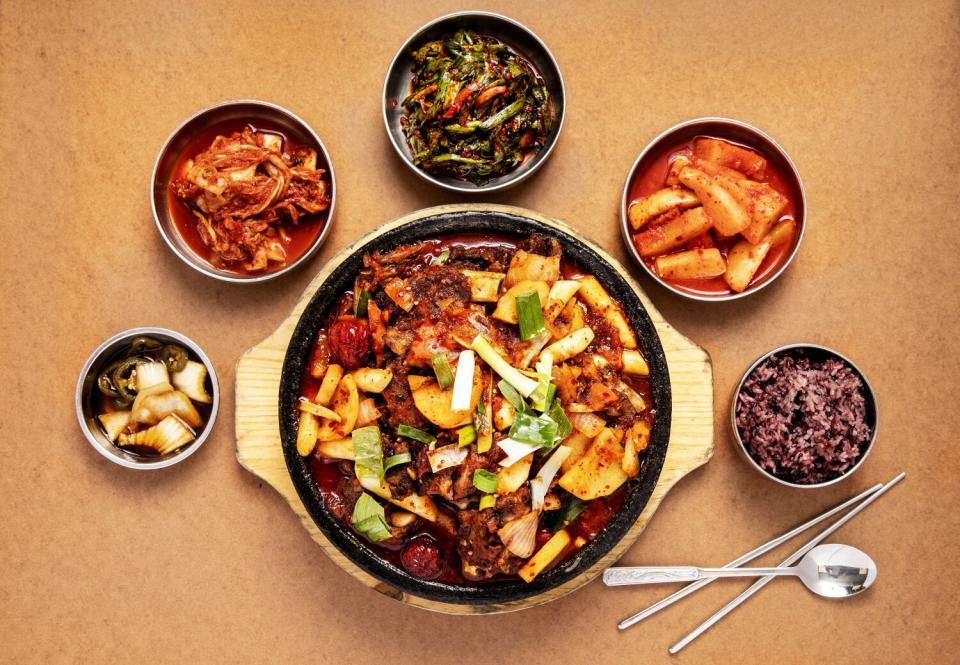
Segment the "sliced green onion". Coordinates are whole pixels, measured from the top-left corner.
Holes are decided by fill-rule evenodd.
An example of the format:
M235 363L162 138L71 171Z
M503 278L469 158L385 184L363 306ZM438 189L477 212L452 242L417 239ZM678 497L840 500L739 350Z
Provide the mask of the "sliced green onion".
M459 355L451 402L451 411L468 411L471 405L475 370L475 353L471 350L464 350Z
M481 492L487 494L492 494L496 492L499 484L499 479L497 475L485 469L478 469L474 472L473 479L473 485Z
M453 371L445 354L439 352L432 355L432 365L438 382L441 388L445 389L454 384L454 376Z
M546 332L546 328L538 292L534 291L529 293L519 295L515 298L519 323L520 337L522 341L526 341L543 333Z
M572 522L581 513L587 502L573 495L569 495L560 510L545 512L545 523L551 531L555 532Z
M515 416L513 424L509 432L509 438L517 442L540 446L542 448L550 448L554 446L558 430L558 424L550 418L544 417L536 417L531 414L518 412Z
M352 430L351 436L355 461L355 473L361 482L366 478L378 484L382 481L383 473L383 459L380 432L376 425L372 425Z
M454 162L474 166L481 166L486 164L486 161L479 159L464 157L457 154L448 153L446 154L438 155L427 160L427 165L431 165L439 163L450 162Z
M481 510L494 507L496 503L496 496L492 494L486 494L481 497L479 507L480 511Z
M354 309L354 316L361 318L366 318L368 315L368 303L372 295L369 291L363 290L356 299Z
M444 249L438 256L432 259L431 265L441 265L445 263L449 258L451 253L449 249Z
M466 124L452 124L444 126L445 131L455 134L469 134L474 132L480 126L481 122L479 121L471 121Z
M548 385L546 397L545 397L542 411L547 414L551 409L556 393L556 386L552 383Z
M555 391L555 386L541 377L538 383L538 387L530 396L530 402L534 409L543 412L548 411Z
M491 431L492 426L490 417L486 410L484 400L479 400L474 418L474 425L478 433L485 433Z
M525 376L507 362L482 335L477 335L470 345L485 362L524 397L528 396L537 388L537 382Z
M396 433L401 436L415 440L423 443L430 444L435 443L436 437L415 427L404 424L399 424L396 429Z
M515 388L504 380L501 380L498 384L498 389L510 405L519 413L527 411L527 406L522 396L517 392Z
M519 112L522 108L526 100L525 98L521 98L505 107L492 116L491 116L481 123L480 129L489 130L501 124Z
M384 474L392 468L412 461L412 456L408 451L403 453L395 454L385 459L383 463Z
M389 539L392 535L386 521L384 509L379 503L364 491L358 499L355 505L352 518L354 527L372 541L379 541Z
M557 436L558 440L566 439L572 432L573 428L572 424L566 415L559 400L555 400L549 411L549 416L553 421L557 423Z
M458 430L458 447L465 447L476 441L477 437L475 426L471 424L463 427Z
M477 412L474 417L474 427L477 434L477 449L478 453L484 453L490 450L492 446L492 439L493 429L490 415L485 407L485 399L481 399L478 403Z
M542 412L548 412L557 388L551 383L552 379L553 355L550 351L544 351L541 355L536 365L536 377L538 380L538 387L530 397L531 402L534 408Z
M553 354L549 349L541 353L535 367L538 374L549 381L552 377L553 361L554 361Z

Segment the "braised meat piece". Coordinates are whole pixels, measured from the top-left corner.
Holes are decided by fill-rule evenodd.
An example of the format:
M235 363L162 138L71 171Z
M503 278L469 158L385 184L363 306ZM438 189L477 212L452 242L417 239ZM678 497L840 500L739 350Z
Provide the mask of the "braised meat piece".
M460 270L446 266L441 265L429 267L410 280L409 287L415 303L416 311L419 316L431 319L437 319L445 308L455 304L464 304L469 302L471 293L469 280Z
M561 256L562 250L559 241L554 238L538 235L532 235L519 243L518 249L526 251L530 253L548 257L553 256Z
M495 337L493 323L481 308L475 305L455 302L447 304L436 319L423 319L420 324L413 333L413 341L408 347L406 361L412 367L431 367L433 355L437 353L445 353L453 366L461 349L468 346L478 333L482 333L489 338Z
M400 466L400 467L392 469L385 474L384 481L389 488L393 498L398 500L403 499L415 493L416 489L414 482L407 471L406 466Z
M535 359L550 340L549 335L534 337L527 341L521 341L518 333L512 326L496 321L492 321L491 333L488 337L493 345L508 358L511 365L520 369L525 369L531 366Z
M481 517L489 530L495 533L505 524L530 512L530 491L528 486L524 485L515 492L505 495L498 495L494 506L480 511Z
M386 330L383 336L383 340L385 344L395 355L400 356L405 355L416 337L416 333L412 330L405 330L398 327L394 327Z
M347 523L352 523L352 513L357 500L363 491L351 468L348 468L348 476L340 478L335 491L324 493L324 506L340 520ZM344 462L340 465L348 464Z
M474 472L479 469L484 469L491 470L494 465L488 458L487 454L481 454L477 453L476 448L471 446L468 454L465 460L458 468L458 473L452 489L453 497L458 500L478 493L473 484L473 480Z
M458 516L459 523L457 548L461 559L463 576L472 580L488 579L500 574L507 575L515 574L524 564L524 560L510 553L496 534L490 531L480 511L470 509L459 511Z
M438 496L452 502L456 501L453 491L454 468L448 468L435 473L431 473L427 474L421 478L421 490L424 494Z
M588 326L594 331L594 339L586 351L598 354L605 358L612 368L618 372L623 368L622 355L623 349L618 330L606 319L589 310L585 317Z
M510 262L513 252L506 247L494 246L464 247L460 245L450 249L450 257L446 265L470 269L494 272L505 272Z
M395 359L388 366L393 373L393 378L382 393L386 406L386 418L391 427L395 428L401 424L405 424L414 427L423 428L428 426L428 422L416 407L407 381L408 371L406 363L401 359Z
M380 286L387 281L394 278L407 278L415 274L429 264L428 253L435 251L440 242L434 240L401 245L390 251L385 253L377 251L364 255L364 265L368 272L372 288Z

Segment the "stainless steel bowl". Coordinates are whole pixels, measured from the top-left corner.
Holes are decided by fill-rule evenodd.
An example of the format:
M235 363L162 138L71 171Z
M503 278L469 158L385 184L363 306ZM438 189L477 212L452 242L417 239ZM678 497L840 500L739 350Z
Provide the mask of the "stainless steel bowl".
M806 195L800 175L794 163L785 150L771 137L759 129L741 121L719 117L705 117L685 121L668 129L649 142L635 161L626 178L621 201L621 230L623 241L637 264L654 280L676 294L694 300L710 302L737 300L757 292L774 282L791 264L799 249L806 229ZM711 136L758 148L769 158L773 160L783 173L793 181L801 199L795 202L798 231L793 247L783 264L761 282L746 289L740 293L709 295L691 293L675 286L664 280L644 262L633 241L628 216L631 188L635 178L646 166L648 161L656 158L665 147L688 140L700 135Z
M400 47L388 68L383 89L382 110L385 127L393 147L404 163L420 177L442 188L463 193L487 193L511 187L527 179L542 166L552 152L562 129L565 105L564 85L558 64L545 43L531 30L516 20L495 13L480 11L463 11L442 16L417 29ZM542 150L513 171L481 185L449 177L436 177L415 165L400 123L402 113L399 104L409 93L412 76L409 54L419 44L463 28L493 36L511 46L530 61L544 80L551 98L552 127Z
M179 333L168 329L155 327L141 327L124 331L111 337L101 344L89 357L81 370L76 387L76 412L79 424L87 440L97 452L116 464L129 468L147 470L167 467L182 461L194 453L206 440L215 423L219 406L220 392L215 368L201 348L194 341ZM134 338L145 335L162 341L179 343L188 349L195 358L204 364L208 371L212 400L209 418L195 440L188 445L170 454L155 458L143 457L123 450L114 444L103 432L97 420L95 404L97 378L110 360Z
M827 347L811 343L796 343L779 347L762 355L744 373L733 394L730 412L730 422L737 448L750 465L762 475L784 486L805 489L815 489L835 484L852 475L864 462L875 445L878 433L879 419L878 405L874 391L866 376L854 362L842 354ZM862 380L865 388L866 418L871 428L871 438L861 456L853 466L837 478L817 484L804 484L792 483L777 477L759 465L750 454L743 441L736 423L736 410L740 393L746 380L758 366L775 354L802 350L813 360L837 359L849 366Z
M258 283L272 280L291 271L309 259L323 244L332 227L336 198L336 180L331 160L321 139L305 121L287 109L266 101L243 99L220 102L196 112L180 124L165 141L157 156L151 176L151 205L157 228L169 248L188 266L206 275L222 281L237 283ZM176 227L168 206L167 189L177 162L185 150L200 134L219 124L232 121L267 122L282 129L302 143L317 151L319 167L327 170L330 181L330 207L325 213L324 225L317 237L304 254L281 269L272 272L247 276L216 268L193 251L181 236Z

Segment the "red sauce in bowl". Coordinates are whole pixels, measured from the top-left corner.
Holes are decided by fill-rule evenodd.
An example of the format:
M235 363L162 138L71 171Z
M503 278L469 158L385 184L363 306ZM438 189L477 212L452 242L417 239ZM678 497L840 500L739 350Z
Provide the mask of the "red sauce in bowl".
M238 262L229 262L218 265L213 262L213 252L203 241L198 230L197 219L188 205L177 197L169 185L166 189L167 204L176 230L185 243L196 256L220 270L239 275L261 275L281 270L301 257L310 249L322 231L328 220L328 211L301 216L296 224L285 222L281 224L280 240L286 255L286 260L282 262L271 261L266 270L248 271ZM329 168L319 147L285 129L268 122L249 122L241 120L233 120L216 124L196 136L180 154L171 173L171 181L184 175L188 161L208 148L217 136L229 136L248 127L254 131L281 135L285 147L309 147L317 151L317 168L329 172Z
M749 149L765 158L767 165L762 173L750 178L755 181L769 184L775 190L786 197L788 202L777 221L791 219L797 222L798 229L791 242L772 247L761 264L746 290L749 291L764 283L781 268L791 255L799 239L804 217L799 184L782 158L758 145L735 141L719 132L708 132L685 138L666 141L645 157L637 167L628 186L627 207L640 198L664 188L671 162L678 156L689 156L693 154L693 143L698 138L714 138ZM692 280L670 280L658 275L655 266L655 257L647 257L642 260L654 276L681 291L700 296L712 296L729 295L735 293L724 280L723 276ZM713 234L713 241L725 259L730 249L741 237L720 238ZM672 251L679 251L693 247L688 245ZM631 237L635 238L638 233L631 229Z

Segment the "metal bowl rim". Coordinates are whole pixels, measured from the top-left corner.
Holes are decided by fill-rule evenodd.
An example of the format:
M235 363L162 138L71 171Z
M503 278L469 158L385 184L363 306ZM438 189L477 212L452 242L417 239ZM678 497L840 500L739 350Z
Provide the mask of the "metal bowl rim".
M802 489L817 489L835 484L850 476L861 466L875 446L878 434L880 422L879 404L872 386L864 372L847 356L829 347L815 343L799 342L784 345L765 353L755 360L743 374L733 394L730 410L730 423L738 449L754 469L767 478L787 487ZM775 354L787 351L812 349L832 355L843 361L855 371L864 382L866 399L873 405L874 415L871 437L862 455L852 467L837 477L820 483L810 484L792 483L777 477L759 465L746 448L736 424L736 409L740 393L746 380L758 366Z
M760 291L777 280L792 263L799 250L806 232L808 213L806 193L800 173L791 157L781 145L770 135L749 123L721 116L706 116L680 122L663 131L648 143L634 161L626 177L621 198L620 225L622 238L632 258L657 284L682 297L701 302L726 302L743 298ZM782 265L760 285L749 287L742 292L712 296L690 293L676 287L660 277L643 261L632 240L627 210L628 206L630 185L642 160L664 140L677 131L696 125L710 122L726 123L755 134L767 141L786 162L797 182L803 213L799 225L799 235L792 251Z
M240 98L221 101L203 108L193 113L180 123L168 136L157 153L150 177L150 190L151 208L155 223L160 234L166 244L177 257L188 266L207 276L224 282L242 284L262 283L279 277L295 269L315 254L324 243L333 225L336 200L336 179L332 161L324 143L314 129L302 118L288 109L268 101L250 98ZM218 272L206 265L206 261L198 256L198 263L194 263L186 256L168 234L161 219L156 198L156 183L161 162L168 152L172 143L191 122L207 114L226 108L240 105L259 106L286 115L317 144L326 164L330 180L330 203L324 225L317 237L311 245L302 255L280 270L260 275L246 276L226 274Z
M508 189L526 180L542 167L552 153L559 140L563 126L566 108L566 92L562 74L558 62L544 41L531 29L517 20L495 12L475 10L449 13L433 19L415 30L403 43L394 56L387 69L382 90L382 115L384 126L391 144L403 163L423 179L435 185L454 192L470 194L483 194ZM527 171L512 177L509 173L506 180L495 185L469 186L458 184L456 180L443 180L436 178L414 164L394 136L390 126L388 91L391 75L411 45L429 29L445 21L462 17L482 17L501 20L514 26L527 33L543 50L556 73L561 93L560 105L557 124L552 141L544 150L534 156L535 162Z
M215 424L219 408L220 394L218 378L213 364L198 344L183 334L167 328L147 326L128 329L113 335L101 343L89 356L82 368L77 381L75 393L77 419L85 438L99 454L120 466L140 470L150 470L168 467L178 463L194 454L207 439ZM112 454L101 444L90 430L85 418L83 407L87 396L84 392L84 382L92 367L101 360L105 351L117 342L140 335L155 335L165 335L182 343L189 347L206 367L212 384L212 399L210 407L210 416L195 441L181 451L167 458L155 461L139 462Z

